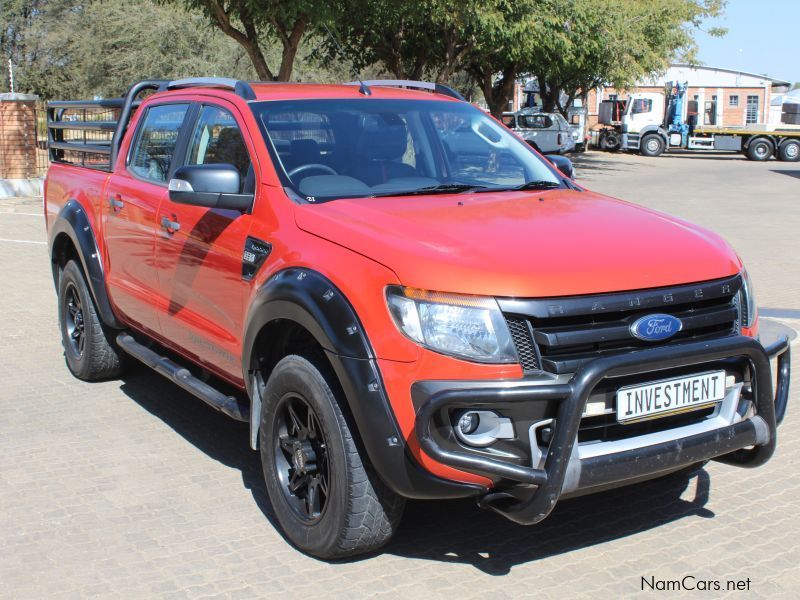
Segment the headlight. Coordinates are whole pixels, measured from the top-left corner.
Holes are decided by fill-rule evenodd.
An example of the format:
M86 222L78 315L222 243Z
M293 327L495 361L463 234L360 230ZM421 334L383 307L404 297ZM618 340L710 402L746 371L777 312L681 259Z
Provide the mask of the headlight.
M408 337L422 346L441 353L477 362L490 363L518 363L517 354L505 321L494 298L424 291L419 289L390 286L386 290L388 308L398 329Z
M742 286L737 295L737 302L739 313L739 321L741 327L749 328L753 326L757 315L756 303L755 302L752 283L746 270L741 271L742 281Z

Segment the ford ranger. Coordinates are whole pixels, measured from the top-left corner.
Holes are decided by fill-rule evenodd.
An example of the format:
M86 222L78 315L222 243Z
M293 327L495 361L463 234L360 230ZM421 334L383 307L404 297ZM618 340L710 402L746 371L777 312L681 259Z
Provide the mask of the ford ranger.
M286 538L303 551L326 560L367 552L386 544L397 528L406 499L472 499L522 525L543 521L560 499L698 467L711 459L748 468L763 465L772 456L788 400L789 346L785 339L761 345L753 290L740 258L718 235L685 221L586 190L495 120L447 87L423 82L373 81L339 85L260 83L204 78L136 83L121 99L51 102L47 110L51 164L45 184L45 213L66 365L75 376L88 381L117 377L132 356L225 415L249 423L249 445L260 454L269 499Z

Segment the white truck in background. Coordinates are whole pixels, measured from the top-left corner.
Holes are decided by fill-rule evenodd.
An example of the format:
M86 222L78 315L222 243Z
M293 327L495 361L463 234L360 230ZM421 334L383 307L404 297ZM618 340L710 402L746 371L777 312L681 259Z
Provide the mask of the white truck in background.
M775 155L779 160L791 162L800 160L800 123L800 103L787 103L783 105L783 123L776 125L757 124L741 126L724 126L694 125L687 116L685 100L687 84L669 82L664 93L633 93L626 101L608 100L601 103L599 121L608 127L600 132L599 145L602 149L636 151L645 156L658 156L668 149L703 150L719 150L743 153L749 160L764 161Z

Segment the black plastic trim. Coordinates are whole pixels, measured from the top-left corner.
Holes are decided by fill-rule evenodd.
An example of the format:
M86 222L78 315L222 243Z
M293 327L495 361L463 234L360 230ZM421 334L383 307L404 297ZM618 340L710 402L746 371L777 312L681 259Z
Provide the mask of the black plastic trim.
M116 342L124 351L174 383L203 401L211 407L236 420L245 422L249 421L249 408L248 404L233 396L226 395L208 384L192 375L190 371L138 342L129 333L123 332L116 337Z
M665 309L670 305L677 305L704 300L716 299L735 295L741 286L741 278L739 274L726 278L692 284L604 294L533 299L497 298L501 311L506 314L521 315L541 319L559 317L581 316L597 313L637 310L647 311L651 308Z
M419 499L439 499L475 496L484 491L482 487L440 479L422 469L412 457L392 411L371 346L355 311L343 293L323 275L306 268L290 268L276 274L261 286L251 304L246 323L243 344L243 370L251 402L251 445L257 438L260 404L254 384L256 339L263 327L278 319L293 321L306 329L323 348L339 380L365 450L375 470L389 487L404 497Z
M665 470L702 459L713 458L741 466L755 467L765 463L775 451L777 424L786 412L790 358L788 341L784 338L768 349L779 360L777 396L773 396L768 352L758 341L746 336L731 336L709 341L686 343L602 357L584 364L568 383L555 384L444 389L432 394L418 411L415 430L422 449L435 460L452 467L492 477L500 477L518 483L514 496L504 492L491 492L482 498L482 504L519 523L532 524L547 518L562 493L578 430L588 397L601 381L605 379L737 357L747 361L753 374L751 383L756 409L756 416L735 425L685 439L688 445L670 443L655 445L662 452L673 453L672 458L659 459L657 449L632 454L618 453L620 464L611 459L586 462L586 467L595 469L591 475L583 475L579 485L598 485L622 479L635 479L655 470ZM494 401L507 403L558 402L554 431L543 468L525 467L495 458L479 457L464 451L448 450L438 444L433 433L434 416L445 407L466 407ZM583 472L584 460L579 471Z
M95 236L87 216L83 208L77 200L71 199L62 207L49 232L49 252L53 266L54 285L58 286L58 267L56 263L55 249L55 241L63 234L68 236L77 250L89 288L102 321L107 326L118 329L125 328L114 314L105 284L105 276Z

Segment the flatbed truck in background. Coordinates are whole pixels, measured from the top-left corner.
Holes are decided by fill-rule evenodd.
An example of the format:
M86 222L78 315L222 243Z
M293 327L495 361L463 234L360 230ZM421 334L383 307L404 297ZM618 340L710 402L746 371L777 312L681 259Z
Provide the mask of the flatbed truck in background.
M800 111L800 104L784 104L785 116L789 122L774 125L758 124L739 126L692 126L686 115L689 111L685 110L686 83L668 83L664 94L654 93L636 93L629 97L620 121L606 121L603 117L612 111L600 111L601 123L611 126L604 130L611 137L618 133L619 150L636 151L646 156L658 156L668 149L701 150L715 150L741 152L750 160L763 161L775 156L779 160L793 162L800 160L800 125L794 124Z

